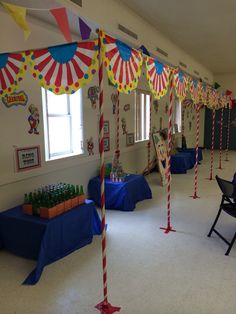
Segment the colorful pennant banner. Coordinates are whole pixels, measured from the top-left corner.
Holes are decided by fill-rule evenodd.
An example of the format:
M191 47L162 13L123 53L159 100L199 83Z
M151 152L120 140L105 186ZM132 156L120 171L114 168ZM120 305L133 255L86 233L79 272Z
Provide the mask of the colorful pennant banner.
M28 62L32 72L33 77L39 81L40 85L56 94L72 94L84 85L89 83L97 70L98 64L98 40L93 41L74 43L58 46L51 47L39 50L35 50L28 53Z
M57 8L49 10L54 17L56 21L58 26L63 34L67 42L72 42L72 39L70 31L68 18L66 8L62 7L61 8Z
M2 97L6 95L10 94L16 90L19 82L22 80L25 74L27 68L25 60L25 55L22 51L22 53L8 53L0 54L0 96Z
M148 82L152 93L156 99L161 99L167 93L168 89L170 72L170 68L162 63L150 57L146 57L146 66Z
M100 34L101 46L104 63L108 73L108 79L112 82L119 92L122 92L128 94L137 87L139 76L140 78L143 60L142 56L140 52L130 47L124 43L119 40L112 37L101 31Z
M184 73L184 72L179 69L175 69L177 70L174 70L174 84L175 90L177 97L181 100L179 101L183 101L186 97L187 92L188 88L188 81L187 77Z

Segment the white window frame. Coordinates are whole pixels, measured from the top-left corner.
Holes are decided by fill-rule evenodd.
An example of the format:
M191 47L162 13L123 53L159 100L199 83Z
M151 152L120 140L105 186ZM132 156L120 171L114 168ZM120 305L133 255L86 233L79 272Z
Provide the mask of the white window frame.
M182 104L180 100L178 98L176 101L175 111L174 120L173 131L174 135L176 133L181 133L182 129ZM177 124L177 127L178 131L176 132L175 128L175 124Z
M71 156L80 155L84 153L83 142L83 115L82 92L82 88L75 93L70 95L66 95L67 105L67 114L61 114L57 113L49 114L48 109L48 94L50 91L43 88L42 89L43 118L44 124L44 129L45 151L45 160L48 161L67 157ZM68 140L70 141L69 150L62 150L55 153L50 153L50 138L49 131L50 127L49 118L51 117L61 117L69 120L70 136ZM55 97L61 97L59 95Z
M146 91L138 89L135 92L135 122L135 143L149 140L150 124L150 93Z

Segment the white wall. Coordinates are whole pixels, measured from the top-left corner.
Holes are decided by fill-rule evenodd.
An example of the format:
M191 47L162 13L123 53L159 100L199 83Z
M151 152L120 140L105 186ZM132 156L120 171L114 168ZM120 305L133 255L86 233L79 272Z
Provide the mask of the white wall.
M88 156L86 149L84 155L46 162L44 158L44 139L41 91L37 82L33 80L29 71L18 89L25 91L29 98L27 107L17 106L8 109L0 102L0 130L1 134L0 141L1 148L0 157L0 211L18 204L22 203L24 193L39 187L44 184L62 181L77 184L83 184L86 190L88 180L96 174L99 165L98 142L98 103L96 109L92 109L90 101L87 97L88 86L83 89L84 127L84 141L92 135L95 145L95 156ZM153 39L162 40L162 44L171 48L173 59L188 56L172 44L131 11L127 10L118 3L110 1L101 1L101 7L91 10L92 1L86 1L83 10L91 13L91 17L97 22L102 22L103 27L108 31L110 23L114 32L119 17L121 23L129 22L127 26L134 29L140 34L140 38L149 49L154 46ZM15 51L43 47L63 43L62 35L49 26L44 27L37 22L30 20L30 25L32 33L28 41L24 43L22 33L7 14L0 12L0 27L5 30L4 37L0 42L0 52ZM125 171L129 172L138 173L144 169L147 163L147 142L139 143L130 147L126 147L126 136L121 134L120 138L122 154L121 159ZM22 173L15 172L15 147L40 145L43 167ZM115 89L107 84L107 78L105 78L105 119L110 121L111 129L111 151L105 154L106 161L111 161L115 144L115 117L112 113L111 94ZM126 117L128 133L134 132L134 95L120 95L121 117ZM40 114L39 135L28 134L29 125L27 119L29 114L28 107L31 103L39 107ZM168 95L160 101L159 109L157 113L153 110L152 125L159 129L160 116L163 116L163 126L167 128L167 115L164 108L168 102ZM188 132L187 145L193 147L195 135L194 122L192 132ZM206 75L210 76L210 73L189 57L193 67ZM148 89L144 71L139 86L143 89ZM131 110L127 112L123 111L123 106L128 103L131 105ZM96 75L90 85L99 85ZM101 8L108 4L106 15ZM114 14L113 18L108 14L109 10ZM114 7L109 6L112 2Z

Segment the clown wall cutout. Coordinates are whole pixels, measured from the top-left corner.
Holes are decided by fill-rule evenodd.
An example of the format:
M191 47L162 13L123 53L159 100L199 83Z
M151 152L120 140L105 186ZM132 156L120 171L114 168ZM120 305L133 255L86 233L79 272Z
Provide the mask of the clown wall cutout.
M124 107L124 111L126 112L130 110L130 104L125 104Z
M39 112L37 107L32 104L31 104L28 109L30 113L29 118L28 116L28 120L30 127L30 128L28 132L30 134L34 134L38 135L39 133L37 129L39 124Z
M94 146L93 137L91 137L86 141L87 143L87 150L89 155L94 155L93 148L94 150Z
M118 93L112 93L111 96L112 103L113 113L114 115L116 112L116 108L118 100Z
M88 98L90 99L91 103L93 109L96 109L96 103L98 99L99 87L97 86L91 86L88 90Z
M162 186L167 185L168 175L167 167L168 169L167 160L167 153L166 144L163 138L160 133L161 132L156 132L158 133L153 133L153 141L156 153L157 163L158 167L161 177L161 182Z
M153 102L153 106L154 106L155 113L158 113L158 108L159 104L158 106L158 100L155 99Z

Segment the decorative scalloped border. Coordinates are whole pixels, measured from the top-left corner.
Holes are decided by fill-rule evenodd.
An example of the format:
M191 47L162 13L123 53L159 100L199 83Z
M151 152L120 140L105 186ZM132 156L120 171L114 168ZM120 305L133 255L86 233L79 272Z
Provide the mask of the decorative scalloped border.
M92 59L92 63L83 77L76 82L71 85L67 86L62 86L58 87L53 84L49 84L45 81L43 76L42 76L41 72L34 68L35 65L33 61L34 51L30 51L27 55L27 61L32 73L33 77L39 82L40 86L44 87L44 88L53 92L53 93L58 95L63 94L72 94L74 93L82 87L89 84L94 76L98 69L98 39L94 39L96 40L93 40L95 45L94 54Z
M170 68L168 66L164 64L164 68L162 69L166 69L168 73L167 74L167 80L165 88L158 92L154 89L151 79L151 78L149 74L149 65L150 59L153 63L154 62L156 61L154 59L150 57L146 57L146 72L149 85L151 91L154 96L154 98L159 100L167 94L170 80ZM156 74L156 75L161 76L161 75Z
M139 51L135 50L138 52L139 56L138 71L136 72L136 76L133 82L132 82L128 85L124 85L119 82L119 81L115 79L115 73L111 70L110 65L110 61L106 56L106 43L104 43L105 37L107 35L105 32L101 31L100 30L101 49L101 51L104 63L105 66L108 74L108 77L111 82L118 91L122 93L129 94L131 93L131 91L137 88L139 78L140 78L142 68L143 60L142 54ZM132 51L134 51L133 47L132 49L131 47ZM108 36L113 37L109 35L108 35Z

